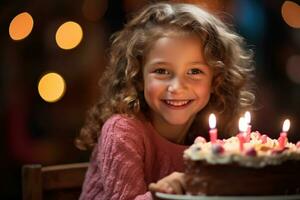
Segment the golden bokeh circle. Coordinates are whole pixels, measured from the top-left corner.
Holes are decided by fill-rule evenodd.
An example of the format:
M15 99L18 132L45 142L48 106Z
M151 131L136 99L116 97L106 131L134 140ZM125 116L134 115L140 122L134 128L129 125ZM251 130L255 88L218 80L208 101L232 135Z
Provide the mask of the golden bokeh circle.
M21 40L27 37L31 32L33 28L33 24L34 24L32 16L27 12L23 12L14 17L9 26L9 33L10 37L14 40Z
M62 98L65 92L66 86L65 82L62 76L56 73L52 72L44 75L40 80L38 84L38 90L39 94L43 100L44 99L47 102L55 102Z
M67 50L75 48L81 41L83 36L83 32L81 26L77 23L72 21L68 21L68 22L63 23L58 29L55 37L57 45L61 48Z

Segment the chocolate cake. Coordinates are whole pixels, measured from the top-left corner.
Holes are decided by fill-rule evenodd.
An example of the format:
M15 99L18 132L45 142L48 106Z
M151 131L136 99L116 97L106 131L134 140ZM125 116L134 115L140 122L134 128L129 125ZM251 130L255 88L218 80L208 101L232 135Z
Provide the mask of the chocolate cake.
M202 140L198 140L184 152L184 157L186 169L185 173L186 193L190 195L201 195L238 196L277 195L300 194L300 144L296 145L287 141L284 147L280 147L278 141L265 136L262 137L259 132L252 132L248 141L243 144L243 149L241 149L239 137L234 137L224 140L219 140L213 144Z

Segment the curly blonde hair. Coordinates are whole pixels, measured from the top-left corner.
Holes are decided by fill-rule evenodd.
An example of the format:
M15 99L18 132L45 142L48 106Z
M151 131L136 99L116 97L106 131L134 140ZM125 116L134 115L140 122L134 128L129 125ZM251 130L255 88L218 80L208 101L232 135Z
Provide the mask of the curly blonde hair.
M141 10L129 23L125 25L124 29L112 36L112 43L110 51L110 59L105 71L100 81L100 89L101 95L98 101L89 111L84 125L75 141L78 148L85 149L92 147L97 143L97 139L101 133L101 128L105 121L114 114L118 113L133 116L141 112L145 114L149 108L144 100L143 91L143 77L142 72L144 59L154 42L159 38L170 35L191 34L198 36L203 44L203 51L204 57L207 63L214 71L213 82L213 90L208 105L198 113L194 122L189 132L186 143L189 145L196 135L201 129L207 132L206 121L208 113L213 112L218 116L218 130L225 135L232 134L236 125L237 119L244 110L250 110L254 100L254 96L250 83L253 73L252 51L246 50L243 38L239 36L231 30L220 20L200 7L191 4L165 3L157 3L148 6Z

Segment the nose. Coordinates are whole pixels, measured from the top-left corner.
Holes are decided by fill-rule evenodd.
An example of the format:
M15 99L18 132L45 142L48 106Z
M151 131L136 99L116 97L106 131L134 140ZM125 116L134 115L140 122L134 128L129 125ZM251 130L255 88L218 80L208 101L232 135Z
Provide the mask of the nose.
M178 77L174 77L172 80L171 79L167 89L169 93L170 92L173 93L177 93L185 89L186 87L186 85L183 79L183 78Z

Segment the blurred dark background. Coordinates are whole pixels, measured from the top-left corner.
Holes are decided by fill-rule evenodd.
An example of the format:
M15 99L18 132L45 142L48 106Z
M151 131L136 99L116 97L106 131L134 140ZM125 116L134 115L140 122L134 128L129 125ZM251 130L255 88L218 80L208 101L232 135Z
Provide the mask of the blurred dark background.
M87 110L97 98L97 83L107 60L107 50L111 34L120 29L133 12L151 1L139 0L125 0L121 1L109 0L46 0L42 1L34 0L21 1L11 0L1 0L0 5L0 70L1 82L0 86L1 96L1 143L0 147L1 169L0 177L1 199L21 199L21 165L31 163L39 163L47 165L88 161L90 152L79 151L74 145L74 139L82 126ZM178 2L198 3L220 16L227 22L233 25L236 31L245 38L249 47L255 52L256 72L256 111L252 113L252 128L275 138L280 134L283 120L288 117L291 121L291 128L288 134L290 140L294 142L300 140L300 104L300 2L278 0L274 1L264 0L191 0ZM82 29L82 40L79 36L73 40L79 44L71 49L64 49L59 47L56 42L56 34L59 27L67 21L75 21ZM65 89L52 103L47 101L47 97L42 98L42 93L47 91L47 87L39 91L38 86L42 77L51 71L60 75L65 81ZM33 18L33 29L22 39L13 39L15 35L22 31L28 20L24 17L17 23L11 22L15 17L25 12ZM68 30L65 35L72 35L76 31ZM58 87L56 83L46 83L51 87Z

